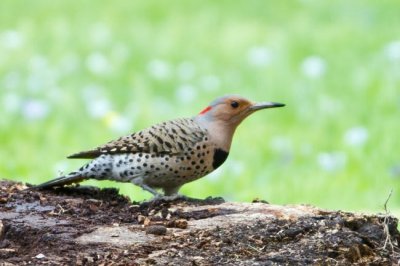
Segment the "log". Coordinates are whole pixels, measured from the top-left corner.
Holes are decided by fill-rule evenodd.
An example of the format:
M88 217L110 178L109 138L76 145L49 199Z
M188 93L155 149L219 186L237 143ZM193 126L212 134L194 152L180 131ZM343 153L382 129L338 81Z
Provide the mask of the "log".
M25 184L8 181L0 181L0 265L227 265L280 265L284 264L309 265L329 264L392 265L400 262L398 219L387 214L378 214L374 215L348 212L323 210L309 205L291 205L279 206L260 201L249 203L225 202L222 198L159 200L139 203L132 201L111 188L101 189L93 187L72 187L43 191L28 190Z

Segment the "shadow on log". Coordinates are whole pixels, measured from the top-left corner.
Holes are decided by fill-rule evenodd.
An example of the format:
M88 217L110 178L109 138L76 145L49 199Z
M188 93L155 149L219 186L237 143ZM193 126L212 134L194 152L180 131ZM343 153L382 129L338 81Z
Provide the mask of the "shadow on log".
M25 190L25 185L3 180L0 184L0 265L134 265L270 265L293 264L307 265L312 264L360 264L393 265L399 262L399 233L397 229L397 219L387 215L368 215L337 211L328 211L305 205L279 206L261 202L247 203L224 202L223 198L208 198L204 200L177 200L171 201L159 200L148 203L136 203L121 195L114 189L100 189L92 187L79 187L45 191Z

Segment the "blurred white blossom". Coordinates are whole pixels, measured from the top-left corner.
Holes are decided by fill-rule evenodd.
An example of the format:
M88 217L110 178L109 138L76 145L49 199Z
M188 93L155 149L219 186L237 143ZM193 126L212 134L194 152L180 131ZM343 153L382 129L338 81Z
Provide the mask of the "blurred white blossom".
M107 98L103 96L103 89L101 86L94 84L90 84L83 89L82 95L87 111L92 118L96 118L97 119L102 118L106 116L106 114L110 112L112 107L110 102Z
M154 78L160 80L164 80L170 78L171 74L171 66L165 61L157 59L153 60L148 63L147 69L150 75Z
M195 88L191 85L187 84L182 84L176 91L176 97L180 102L185 103L190 103L194 101L197 96L197 93Z
M0 45L7 49L15 49L19 48L23 45L24 41L24 39L21 33L15 30L7 30L3 32L2 32L0 36L0 41L1 39Z
M107 24L98 22L100 23L98 23L94 24L91 28L90 33L90 40L95 44L98 46L100 46L109 43L112 38L111 39L112 36L111 31Z
M347 161L347 157L345 153L341 152L326 152L324 153L320 153L317 158L318 163L323 170L330 172L337 171L343 169L346 165Z
M27 120L32 121L36 120L40 120L46 117L49 113L50 109L48 104L45 101L33 99L27 101L22 104L22 116Z
M94 118L102 118L106 116L106 114L110 112L111 110L111 103L108 99L104 98L97 98L90 101L86 103L88 114Z
M103 98L103 93L104 89L102 86L95 84L89 84L83 88L82 96L84 101L87 103L88 103L94 99Z
M228 160L226 164L227 164L227 167L225 168L229 169L230 173L233 175L240 176L245 170L245 164L243 162L231 159L232 160Z
M361 126L357 126L349 129L345 132L344 139L346 143L347 144L351 146L361 146L365 144L365 143L368 139L368 132L367 128Z
M117 133L124 133L130 130L131 126L131 124L130 120L126 117L122 116L119 114L115 112L109 112L103 118L107 126L112 130Z
M209 174L207 175L207 179L211 181L215 181L214 182L218 180L220 176L224 173L223 167L220 167L218 168Z
M249 63L254 66L261 67L269 65L272 59L272 54L268 47L261 46L257 46L249 49L247 56L248 60Z
M392 61L400 61L400 40L395 40L397 41L393 41L387 44L384 49L384 52L387 58Z
M34 74L30 74L26 79L26 87L28 91L35 92L39 91L44 89L45 86L44 83L46 80L42 77L38 75Z
M34 54L36 55L31 56L27 62L27 65L29 69L27 77L25 78L26 82L25 88L31 92L37 92L46 89L55 85L59 75L57 68L52 68L49 64L48 58L44 56L39 54Z
M86 61L87 68L94 74L100 75L109 73L111 69L109 60L102 54L98 52L94 52L89 55Z
M21 104L21 98L16 94L12 93L8 93L3 96L2 102L2 106L5 112L9 113L13 113L17 112L20 108Z
M323 76L325 74L326 70L326 63L324 59L318 56L311 56L304 59L301 65L301 69L304 75L308 77L309 78L319 78Z
M274 150L279 152L283 152L292 150L292 144L289 138L278 136L276 136L272 138L270 142L270 147Z

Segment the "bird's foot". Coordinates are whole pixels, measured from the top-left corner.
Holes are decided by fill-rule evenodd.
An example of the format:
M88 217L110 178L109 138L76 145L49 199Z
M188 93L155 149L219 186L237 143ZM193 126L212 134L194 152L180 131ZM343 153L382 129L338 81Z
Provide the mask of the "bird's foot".
M160 200L171 201L182 200L186 201L190 199L191 198L184 195L180 194L175 193L177 194L169 195L165 195L161 196Z
M160 205L164 203L170 203L176 201L189 201L191 198L188 197L183 195L178 194L168 195L164 195L157 193L154 197L148 200L143 201L142 204L149 205L147 204L156 205Z
M148 201L148 202L161 201L169 202L179 200L186 200L190 199L189 197L179 194L167 195L163 195L159 193L155 194L152 194L155 196L149 200Z

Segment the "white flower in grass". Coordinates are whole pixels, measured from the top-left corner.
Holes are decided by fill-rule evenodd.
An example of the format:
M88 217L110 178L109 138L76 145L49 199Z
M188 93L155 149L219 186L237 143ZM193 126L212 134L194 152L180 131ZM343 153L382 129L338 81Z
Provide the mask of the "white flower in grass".
M39 100L29 100L25 102L24 102L22 106L22 116L27 120L32 121L44 119L48 115L50 110L49 106L46 102Z
M249 49L247 56L248 60L248 62L252 65L257 67L261 67L269 65L272 60L272 54L268 47L261 46L257 46Z
M400 61L400 40L395 40L397 41L393 41L387 44L384 49L384 52L387 58L392 61Z
M4 48L11 49L15 49L19 48L23 45L24 41L23 37L21 33L15 30L8 30L1 33L1 38L0 36L1 43Z
M273 138L272 138L270 142L270 147L276 151L280 151L281 152L285 151L289 151L292 149L291 140L285 137L277 136Z
M185 103L190 103L194 101L197 96L197 94L196 90L192 85L184 84L185 85L181 85L176 91L176 97L180 102Z
M104 23L99 22L92 25L90 32L90 40L95 44L100 45L98 46L103 45L108 43L112 40L112 36L111 31L108 25Z
M368 139L368 129L364 127L360 126L356 127L354 127L347 130L344 136L345 143L351 146L361 146L365 144L365 143Z
M207 179L208 179L215 182L216 181L218 180L221 175L222 175L224 171L222 167L220 167L218 168L209 174L207 175Z
M171 66L165 61L157 59L153 60L148 63L147 69L150 75L154 78L160 80L164 80L170 78L171 74Z
M36 92L40 91L45 88L44 83L45 82L44 78L38 75L34 74L31 74L27 77L26 82L26 88L31 92Z
M122 133L127 132L132 128L131 125L131 120L126 117L122 116L117 116L117 118L111 123L110 128L114 131L118 133Z
M323 170L330 172L332 172L340 170L344 168L347 162L347 157L345 153L341 152L331 152L329 153L320 153L317 158L318 163Z
M104 116L104 121L109 128L115 132L120 133L124 133L130 130L131 126L131 121L126 117L120 115L120 114L111 111Z
M21 98L16 94L10 93L3 95L2 104L3 108L5 112L10 113L14 113L18 111L20 109L21 105Z
M96 52L89 55L86 61L87 68L94 74L100 75L109 73L111 69L110 67L110 63L106 56L98 52Z
M82 95L83 100L87 103L89 103L94 100L92 99L97 99L102 98L103 93L104 89L102 86L95 84L89 84L83 88Z
M243 162L237 161L232 159L228 161L227 164L226 168L230 170L230 172L234 175L239 176L244 172L245 168L245 166Z
M308 77L309 78L319 78L323 76L325 74L326 70L326 61L322 58L318 56L311 56L304 59L301 65L301 69L304 75Z
M87 110L90 116L97 119L105 117L107 113L109 113L111 110L111 105L110 101L104 98L99 98L97 99L92 99L94 100L88 102L87 105Z

